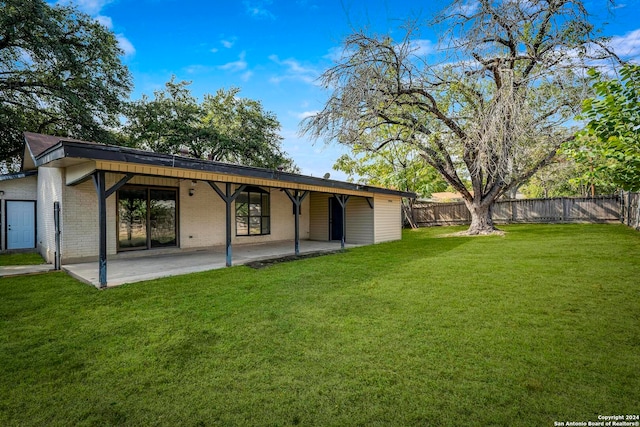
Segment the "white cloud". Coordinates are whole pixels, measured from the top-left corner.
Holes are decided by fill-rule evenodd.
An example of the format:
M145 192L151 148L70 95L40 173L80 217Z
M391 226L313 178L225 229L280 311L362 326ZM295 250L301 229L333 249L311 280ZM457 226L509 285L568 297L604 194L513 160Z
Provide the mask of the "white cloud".
M333 47L328 50L327 54L324 55L324 58L328 59L334 62L338 62L343 56L345 52L345 50L343 46L336 46L338 47Z
M314 83L319 75L318 71L310 67L305 67L298 61L292 58L281 61L277 55L270 55L268 59L285 68L284 74L270 78L271 83L278 83L284 80L298 80L307 83Z
M113 23L111 18L107 16L99 15L98 15L94 17L100 24L107 28L111 30L113 27Z
M184 68L185 72L189 74L199 74L208 73L214 70L214 68L209 66L197 64L193 64L195 65L186 66L188 67Z
M232 38L221 39L220 42L222 45L224 47L228 49L234 46L235 43L237 39L236 37L232 37Z
M479 2L476 0L472 0L462 4L461 4L457 6L450 11L453 13L458 13L463 15L468 16L474 13L478 10L479 6Z
M314 111L307 111L296 113L292 113L300 120L302 120L315 115L319 113L318 109Z
M108 29L113 31L113 22L111 17L99 14L106 5L111 4L113 0L59 0L57 4L66 5L73 5L77 6L79 10L91 16L102 25ZM126 58L132 56L137 52L131 41L130 41L121 33L115 35L117 41L119 46L123 51Z
M209 52L213 53L217 53L219 50L217 48L213 48L209 50L211 51Z
M132 43L122 34L117 34L116 37L119 46L124 52L124 56L127 57L133 56L136 52L136 50Z
M419 39L411 42L411 47L414 49L413 54L420 56L424 56L436 52L436 45L428 39Z
M614 51L621 57L627 59L633 59L640 56L640 29L637 29L628 33L623 36L618 36L612 37L610 44Z
M78 7L78 9L90 15L97 15L105 6L114 0L60 0L57 4L68 5L74 5Z
M271 5L271 0L245 0L243 3L245 7L247 14L254 18L259 19L275 19L275 15L274 15L265 7Z
M232 71L236 72L245 70L249 64L245 61L246 52L241 52L237 61L230 62L219 66L218 68L224 70Z
M241 80L245 82L247 82L253 76L253 72L251 71L247 71L241 75Z

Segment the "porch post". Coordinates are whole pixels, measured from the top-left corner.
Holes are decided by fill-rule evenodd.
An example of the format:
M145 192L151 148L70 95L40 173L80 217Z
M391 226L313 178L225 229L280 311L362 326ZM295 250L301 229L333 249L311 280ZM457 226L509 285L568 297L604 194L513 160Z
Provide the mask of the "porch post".
M133 178L133 174L127 174L113 186L107 190L105 186L105 171L95 171L92 176L96 190L98 202L99 236L99 287L104 289L107 285L107 246L106 201L107 198Z
M288 189L282 189L285 193L293 203L294 211L295 225L295 241L294 245L295 255L298 256L299 254L299 216L302 202L306 198L310 191L304 191L301 195L298 190L295 190L293 196Z
M104 289L107 285L107 245L106 238L107 234L106 215L105 172L103 171L96 171L93 175L93 179L95 186L98 200L99 238L99 287Z
M228 198L231 193L231 183L226 183L225 189L226 191L225 206L226 204L226 266L228 267L232 265L232 249L231 236L232 232L231 227L231 202Z
M54 226L55 242L55 246L56 250L54 260L54 270L61 270L61 240L60 217L60 202L55 200L54 205Z
M231 204L246 187L246 185L242 185L232 193L232 183L226 183L224 194L214 182L206 181L225 203L226 211L226 266L228 267L232 266L232 246L231 239L232 235L231 222Z
M337 195L333 194L338 201L342 209L342 226L341 249L345 249L346 227L346 205L350 197L349 195Z

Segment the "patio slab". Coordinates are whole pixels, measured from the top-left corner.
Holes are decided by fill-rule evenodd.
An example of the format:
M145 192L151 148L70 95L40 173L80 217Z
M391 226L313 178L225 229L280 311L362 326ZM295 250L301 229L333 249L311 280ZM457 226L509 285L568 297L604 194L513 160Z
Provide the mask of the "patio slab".
M147 251L148 255L129 257L122 253L108 259L107 266L107 286L111 287L129 283L210 270L224 268L226 256L224 247L216 247L203 250L185 251L174 253L155 253ZM233 265L242 265L250 262L286 256L294 254L294 245L292 241L255 244L239 245L233 245ZM63 265L62 269L72 276L81 281L99 287L98 266L97 261L79 263ZM300 241L300 253L327 252L335 251L340 249L340 242ZM359 245L347 244L346 248L354 247Z

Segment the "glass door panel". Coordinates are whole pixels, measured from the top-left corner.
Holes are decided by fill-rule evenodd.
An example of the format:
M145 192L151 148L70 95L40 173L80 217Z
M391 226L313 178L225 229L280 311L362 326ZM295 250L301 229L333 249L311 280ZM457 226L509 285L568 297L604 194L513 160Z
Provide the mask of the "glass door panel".
M176 205L177 195L175 190L149 189L149 220L150 244L152 248L158 247L175 246L177 241L176 225Z
M143 249L147 249L147 193L146 189L121 189L119 193L118 207L119 219L118 233L119 245L119 250Z

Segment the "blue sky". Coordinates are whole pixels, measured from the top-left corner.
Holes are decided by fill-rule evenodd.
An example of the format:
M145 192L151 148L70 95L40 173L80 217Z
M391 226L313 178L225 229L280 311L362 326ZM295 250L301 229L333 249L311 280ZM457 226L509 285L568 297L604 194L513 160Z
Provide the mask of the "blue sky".
M416 1L412 0L229 0L225 1L157 0L74 0L79 8L98 19L116 34L125 53L123 60L133 74L135 87L132 98L137 99L143 94L150 95L174 75L180 80L192 81L191 92L201 100L203 94L234 86L241 88L240 96L260 100L266 110L274 112L282 125L283 146L304 174L321 176L330 171L332 178L345 179L344 174L332 170L333 163L346 148L312 141L298 135L298 126L303 117L321 108L329 94L317 86L316 78L332 64L343 38L355 29L365 28L380 33L401 34L399 28L407 18L428 19L445 0ZM640 0L618 0L613 14L608 13L603 0L594 0L585 2L594 15L594 22L607 22L604 33L611 36L618 52L626 58L640 59ZM436 35L427 30L420 35L426 46L437 41Z

